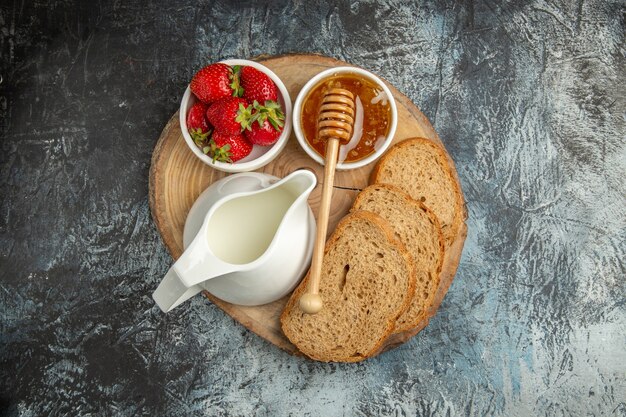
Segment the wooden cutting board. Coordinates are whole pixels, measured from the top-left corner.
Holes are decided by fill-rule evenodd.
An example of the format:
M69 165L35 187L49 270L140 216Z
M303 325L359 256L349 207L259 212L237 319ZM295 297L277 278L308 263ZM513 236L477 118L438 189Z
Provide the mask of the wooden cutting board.
M153 217L165 245L175 260L183 253L183 230L187 215L196 198L212 183L228 175L204 164L188 149L181 132L178 113L175 113L164 128L153 152L149 183L150 206ZM224 302L205 291L204 296L244 326L269 342L290 353L297 354L297 350L281 332L279 318L288 297L263 306L253 307L239 306ZM316 74L330 67L350 65L342 61L318 55L288 55L275 57L259 57L255 59L276 73L284 81L293 102L303 85ZM308 157L292 134L286 147L276 159L258 171L282 177L298 169L307 168L317 173L318 185L309 198L309 204L317 215L320 198L320 186L323 175L323 167ZM337 172L328 229L330 234L340 220L349 210L358 191L368 185L368 179L374 163L357 170ZM442 144L428 120L412 102L387 82L396 100L398 111L398 125L393 143L411 137L421 136ZM455 242L446 254L437 306L441 302L456 272L467 230L464 224ZM383 351L404 342L428 324L427 318L412 331L389 338ZM453 160L448 159L455 175Z

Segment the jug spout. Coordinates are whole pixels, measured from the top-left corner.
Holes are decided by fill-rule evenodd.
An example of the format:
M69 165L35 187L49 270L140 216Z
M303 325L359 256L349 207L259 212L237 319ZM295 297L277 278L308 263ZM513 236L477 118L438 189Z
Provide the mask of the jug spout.
M187 249L168 271L153 294L153 299L163 312L169 312L180 304L198 293L203 289L199 284L203 282L235 271L237 266L226 263L215 257L209 256L209 252L206 246L206 239L199 234Z
M172 266L164 277L154 293L153 294L153 298L155 302L163 312L168 312L195 295L203 289L198 284L191 287L186 287Z

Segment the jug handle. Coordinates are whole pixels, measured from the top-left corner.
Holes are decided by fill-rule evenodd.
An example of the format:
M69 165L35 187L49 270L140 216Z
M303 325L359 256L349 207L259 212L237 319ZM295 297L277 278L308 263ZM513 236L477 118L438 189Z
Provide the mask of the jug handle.
M170 311L202 290L201 285L195 285L188 287L181 281L173 265L164 277L152 296L154 300L164 314Z

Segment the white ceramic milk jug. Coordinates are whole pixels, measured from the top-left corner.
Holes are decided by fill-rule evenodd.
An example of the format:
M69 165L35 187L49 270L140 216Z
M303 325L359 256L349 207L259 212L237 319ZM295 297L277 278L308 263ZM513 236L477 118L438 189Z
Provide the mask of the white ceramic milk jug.
M165 313L204 289L223 300L238 305L261 305L277 300L293 290L308 267L310 261L315 233L315 222L307 200L316 183L316 176L308 170L299 170L276 182L275 177L258 173L244 173L231 175L213 184L207 191L218 197L208 211L197 234L181 256L168 271L153 295L154 300Z

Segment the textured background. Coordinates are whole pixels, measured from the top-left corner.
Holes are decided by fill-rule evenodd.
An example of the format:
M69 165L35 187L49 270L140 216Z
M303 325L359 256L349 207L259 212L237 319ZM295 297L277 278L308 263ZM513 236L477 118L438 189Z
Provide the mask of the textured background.
M397 1L356 1L339 5L306 1L228 2L16 1L0 1L0 413L10 416L104 415L263 415L360 416L371 415L626 416L626 88L625 3L618 1L444 1L405 5ZM467 200L469 234L458 274L437 316L419 336L392 352L357 365L321 364L291 357L242 328L200 296L166 316L160 313L149 296L171 262L152 222L147 199L150 155L162 128L176 110L186 83L198 67L217 59L310 51L342 59L380 73L409 97L428 115L456 163Z

